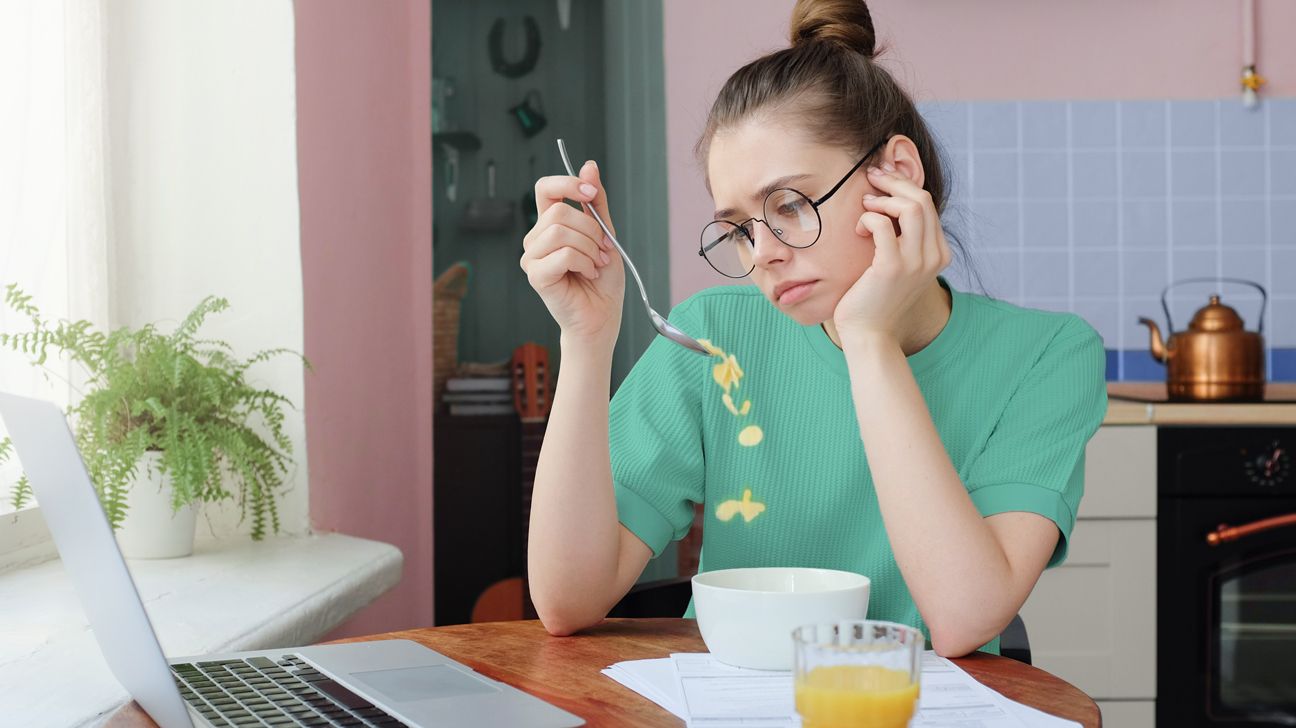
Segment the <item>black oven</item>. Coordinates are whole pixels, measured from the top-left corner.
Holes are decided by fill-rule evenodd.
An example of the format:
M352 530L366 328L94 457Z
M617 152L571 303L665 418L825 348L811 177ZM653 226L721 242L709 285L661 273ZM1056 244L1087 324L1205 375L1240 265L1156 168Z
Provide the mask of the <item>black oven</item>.
M1296 474L1293 470L1296 427L1163 427L1158 428L1157 728L1193 726L1296 726Z

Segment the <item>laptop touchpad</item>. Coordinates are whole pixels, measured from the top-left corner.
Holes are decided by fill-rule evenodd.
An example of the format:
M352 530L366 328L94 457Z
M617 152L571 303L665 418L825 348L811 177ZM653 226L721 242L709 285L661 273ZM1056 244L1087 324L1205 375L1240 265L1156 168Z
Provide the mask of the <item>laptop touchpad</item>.
M394 701L401 702L446 698L474 694L497 692L499 688L481 679L449 666L437 665L431 666L351 673L351 677Z

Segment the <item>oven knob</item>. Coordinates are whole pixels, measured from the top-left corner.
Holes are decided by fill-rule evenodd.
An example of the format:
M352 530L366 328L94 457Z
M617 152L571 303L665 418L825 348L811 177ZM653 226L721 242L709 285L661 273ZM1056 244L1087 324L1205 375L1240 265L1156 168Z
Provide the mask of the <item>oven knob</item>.
M1279 443L1275 441L1255 454L1245 454L1244 465L1244 471L1251 482L1262 487L1274 487L1286 481L1291 471L1291 454Z

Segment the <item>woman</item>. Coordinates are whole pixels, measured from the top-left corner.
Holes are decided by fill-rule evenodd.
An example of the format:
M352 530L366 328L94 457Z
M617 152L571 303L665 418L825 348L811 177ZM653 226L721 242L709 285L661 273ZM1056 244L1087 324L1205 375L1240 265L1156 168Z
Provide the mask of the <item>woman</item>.
M690 530L695 503L705 504L702 570L754 566L810 566L858 571L873 579L869 616L919 626L942 656L997 649L997 636L1022 606L1044 568L1062 562L1082 491L1084 448L1105 413L1104 352L1099 336L1077 316L1025 309L954 290L939 275L952 258L939 218L947 196L935 143L909 97L875 61L872 18L861 0L800 0L792 13L791 47L760 58L732 74L715 102L698 149L717 211L700 238L706 261L726 276L749 277L754 286L712 288L689 298L672 312L672 322L713 349L711 360L658 337L607 403L624 287L623 266L591 217L562 201L591 202L608 220L608 205L593 161L573 177L543 177L535 187L541 217L525 239L521 265L561 329L562 367L535 480L528 556L532 599L548 631L563 636L597 623L631 587L650 558Z

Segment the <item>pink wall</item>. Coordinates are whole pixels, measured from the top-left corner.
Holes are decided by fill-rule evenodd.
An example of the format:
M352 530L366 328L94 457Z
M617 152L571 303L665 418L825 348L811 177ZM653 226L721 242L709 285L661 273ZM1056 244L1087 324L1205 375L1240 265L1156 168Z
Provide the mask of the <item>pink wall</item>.
M432 624L432 304L430 98L430 3L423 1L371 3L348 0L311 0L295 3L299 179L305 312L305 352L315 368L305 381L311 512L314 528L381 540L398 546L405 555L403 582L335 631L335 638Z
M1025 2L1021 0L870 0L869 5L892 71L921 100L1032 99L1222 98L1237 95L1241 64L1241 0L1086 0L1082 2ZM709 219L713 210L691 150L703 126L711 102L728 75L744 63L768 51L784 47L793 0L709 0L705 2L665 1L664 34L670 226L673 254L671 260L672 300L677 303L701 288L724 282L692 256L679 253L695 240L698 221ZM1289 36L1296 30L1296 3L1289 0L1257 0L1258 70L1271 81L1264 92L1276 96L1296 96L1296 45ZM716 28L726 29L721 43Z

